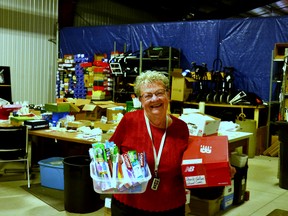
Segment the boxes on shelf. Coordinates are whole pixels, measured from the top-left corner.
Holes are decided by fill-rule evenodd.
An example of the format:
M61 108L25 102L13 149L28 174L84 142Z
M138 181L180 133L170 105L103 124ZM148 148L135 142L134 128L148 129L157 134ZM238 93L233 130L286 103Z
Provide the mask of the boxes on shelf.
M183 70L180 68L174 68L172 72L172 76L171 95L171 100L178 101L186 101L191 93L193 92L192 86L192 82L195 82L195 80L191 78L187 77L184 77L182 74Z
M204 136L217 135L218 133L219 128L221 120L221 119L208 115L201 113L197 112L193 112L188 114L183 114L180 116L180 120L181 119L187 123L189 130L189 134L193 136Z
M186 188L209 187L230 185L231 181L229 160L228 145L228 140L227 136L212 136L204 137L194 136L190 136L187 150L184 152L181 166Z
M215 216L220 210L220 205L222 201L223 197L224 196L221 196L215 199L211 200L205 199L201 199L195 196L191 196L190 199L189 208L190 206L190 214L193 215L200 215L211 216Z
M64 190L64 186L63 159L62 157L53 157L45 159L44 159L38 162L38 163L40 167L40 175L41 185L47 187L56 189L60 190Z

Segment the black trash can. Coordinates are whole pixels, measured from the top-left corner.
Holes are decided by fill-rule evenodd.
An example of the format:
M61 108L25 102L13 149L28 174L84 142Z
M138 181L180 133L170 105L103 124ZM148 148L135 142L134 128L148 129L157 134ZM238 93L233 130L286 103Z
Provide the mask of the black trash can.
M288 134L287 136L288 128L288 122L284 121L278 121L276 123L278 127L278 139L280 143L279 166L279 187L283 188L284 189L288 189Z
M94 191L92 178L90 176L90 164L91 160L89 156L83 155L77 156L72 156L64 158L63 162L64 166L64 206L66 211L74 213L89 213L97 210L104 206L103 201L100 199L100 195Z
M237 205L243 203L245 200L245 196L247 184L247 178L248 168L248 164L247 164L243 167L238 167L234 166L236 170L236 172L233 179L234 185L233 184L234 188L233 203L235 205Z

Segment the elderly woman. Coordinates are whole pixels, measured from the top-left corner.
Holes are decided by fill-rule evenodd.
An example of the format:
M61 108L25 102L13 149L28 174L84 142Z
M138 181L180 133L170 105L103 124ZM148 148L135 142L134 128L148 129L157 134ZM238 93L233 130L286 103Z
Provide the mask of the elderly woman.
M112 207L111 205L112 216L128 216L135 215L140 216L144 215L171 216L178 216L185 215L185 192L184 183L181 171L182 156L188 144L189 132L185 122L167 113L169 102L169 78L160 72L150 71L141 74L136 79L134 90L141 103L143 109L126 113L119 124L110 141L114 141L119 148L121 154L133 149L139 152L145 152L147 162L151 171L152 177L148 183L146 192L138 194L114 194L112 200Z

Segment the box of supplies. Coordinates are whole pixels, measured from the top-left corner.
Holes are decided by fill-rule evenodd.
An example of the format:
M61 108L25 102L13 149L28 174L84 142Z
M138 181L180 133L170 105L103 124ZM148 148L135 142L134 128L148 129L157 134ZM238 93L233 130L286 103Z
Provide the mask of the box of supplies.
M131 193L142 193L146 190L148 183L151 178L151 174L148 165L146 165L145 172L145 173L141 179L139 178L135 178L127 176L124 175L123 178L115 178L111 176L105 175L107 176L99 176L97 173L97 165L95 162L91 162L90 165L90 175L93 181L93 183L94 191L100 194L113 194L120 193L124 194Z
M189 136L189 143L187 148L183 155L182 164L182 173L184 177L185 183L185 187L188 188L206 187L221 186L231 185L230 167L229 163L228 140L228 136L209 136L205 137L193 136Z
M64 178L63 167L64 169L63 162L63 158L61 157L52 157L50 158L41 160L38 163L40 167L40 176L41 184L42 186L56 189L60 190L64 190Z

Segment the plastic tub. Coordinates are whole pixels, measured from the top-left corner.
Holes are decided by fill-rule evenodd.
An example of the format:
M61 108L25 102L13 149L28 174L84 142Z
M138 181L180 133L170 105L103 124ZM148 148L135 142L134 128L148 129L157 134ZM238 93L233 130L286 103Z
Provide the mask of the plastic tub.
M120 180L116 180L115 179L114 184L112 179L106 179L98 177L95 170L95 162L91 162L90 165L90 175L93 180L93 187L95 191L96 192L100 194L113 194L120 193L124 194L131 193L142 193L146 190L147 186L148 183L151 178L151 173L148 166L147 168L146 168L148 172L146 177L145 177L138 183L136 182L139 182L138 179L130 179L130 182L133 182L137 184L135 184L135 185L119 187L120 186L122 182Z

